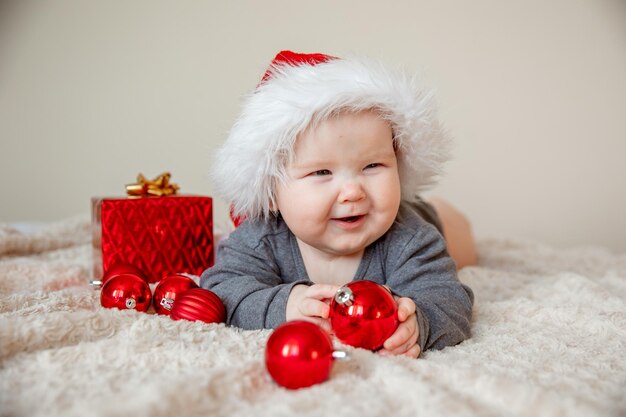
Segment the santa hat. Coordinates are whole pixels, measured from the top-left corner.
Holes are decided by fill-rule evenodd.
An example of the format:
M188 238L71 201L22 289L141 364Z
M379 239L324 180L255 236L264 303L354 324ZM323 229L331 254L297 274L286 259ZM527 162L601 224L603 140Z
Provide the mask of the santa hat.
M322 54L302 54L283 50L274 59L259 85L245 100L243 108L226 141L218 151L212 165L212 178L214 182L214 192L231 204L232 214L250 219L269 218L275 197L275 185L285 177L285 166L292 154L296 137L312 123L324 120L341 110L354 111L376 109L382 117L391 124L397 155L403 200L412 200L442 173L442 165L448 158L449 139L438 119L432 94L419 88L414 78L390 70L379 63L361 58L342 59Z

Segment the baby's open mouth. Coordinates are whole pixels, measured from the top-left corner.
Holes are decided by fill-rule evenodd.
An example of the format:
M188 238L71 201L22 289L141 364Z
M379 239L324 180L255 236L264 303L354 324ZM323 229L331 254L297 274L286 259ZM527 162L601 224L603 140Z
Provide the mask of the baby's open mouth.
M364 216L362 216L362 215L358 215L356 216L352 216L340 218L335 219L343 222L352 223L357 221Z

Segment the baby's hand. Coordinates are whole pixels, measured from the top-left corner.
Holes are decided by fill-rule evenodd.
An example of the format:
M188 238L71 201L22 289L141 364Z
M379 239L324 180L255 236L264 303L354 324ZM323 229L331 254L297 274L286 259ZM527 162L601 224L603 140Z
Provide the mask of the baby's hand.
M286 309L286 321L301 319L312 322L320 326L330 332L331 328L328 318L330 309L329 307L330 301L340 286L321 284L316 284L309 286L300 284L293 287L289 296Z
M396 330L384 343L383 347L378 353L385 355L404 355L409 357L416 358L420 355L420 347L417 343L419 336L419 327L417 322L416 309L416 304L409 298L401 297L397 298L398 310L398 317L400 324Z

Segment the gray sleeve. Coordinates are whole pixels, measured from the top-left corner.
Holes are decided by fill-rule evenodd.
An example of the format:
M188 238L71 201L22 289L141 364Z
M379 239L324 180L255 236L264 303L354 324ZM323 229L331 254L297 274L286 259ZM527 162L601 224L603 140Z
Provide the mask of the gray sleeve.
M471 289L460 282L457 277L455 264L448 254L443 238L430 224L424 227L420 227L410 240L399 240L395 248L390 248L390 252L394 254L391 261L391 270L387 278L387 284L396 295L412 298L417 307L417 315L420 333L419 342L422 351L432 348L438 349L457 344L470 337L470 325L474 295Z
M262 239L256 238L246 231L237 229L228 238L221 242L218 252L216 265L204 272L201 277L200 282L201 287L212 291L221 298L226 307L227 319L225 323L245 329L251 329L274 328L285 321L286 305L292 287L297 284L311 284L306 281L285 282L281 276L280 270L270 245Z

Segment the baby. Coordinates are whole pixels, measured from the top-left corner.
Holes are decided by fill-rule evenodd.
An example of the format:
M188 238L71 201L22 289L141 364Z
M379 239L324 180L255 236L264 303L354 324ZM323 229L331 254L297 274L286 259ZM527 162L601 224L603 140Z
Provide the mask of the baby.
M379 352L417 357L424 350L457 344L470 336L473 292L457 279L455 261L449 255L442 232L446 230L433 207L419 198L418 193L433 182L447 156L447 138L436 118L431 96L416 89L412 80L372 62L356 59L341 59L321 54L301 54L284 51L278 54L257 88L247 99L243 111L213 163L216 193L231 203L234 215L247 219L219 246L216 265L203 273L200 285L214 292L226 303L227 323L246 329L273 328L288 320L301 319L312 321L329 330L329 301L341 285L366 278L388 287L397 300L399 326Z

